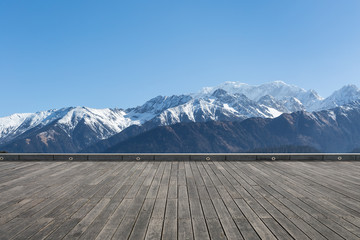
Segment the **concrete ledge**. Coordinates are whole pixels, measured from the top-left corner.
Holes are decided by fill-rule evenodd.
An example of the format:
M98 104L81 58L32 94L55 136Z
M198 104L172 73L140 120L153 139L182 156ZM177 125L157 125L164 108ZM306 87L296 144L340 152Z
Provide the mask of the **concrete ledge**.
M312 161L316 160L320 161L323 160L323 155L290 155L290 159L289 160L301 161L310 160L314 160Z
M123 155L122 158L124 161L151 161L155 159L155 156L153 155L149 155L137 154L139 155L133 154L135 155Z
M48 154L40 155L35 154L33 155L19 155L19 160L22 161L53 161L54 159L54 155L46 155Z
M154 155L156 161L190 161L190 155L178 154L163 154L159 155Z
M256 159L256 154L246 155L248 154L239 154L233 155L233 154L231 155L226 155L226 160L229 161L255 161Z
M91 161L121 161L123 160L123 156L121 155L110 155L98 154L96 155L88 155L88 160Z
M256 156L256 160L269 160L273 161L280 160L290 160L290 156L288 155L282 155L272 154L269 154L265 155L258 155Z
M323 156L323 160L329 160L346 161L352 161L356 160L356 156L354 155L343 155L339 154L337 155L325 155Z
M19 160L19 155L10 155L2 154L4 155L0 155L0 161L15 161Z
M86 155L76 155L71 154L67 155L54 155L54 160L57 161L68 161L66 160L73 161L86 161L88 160L88 156Z
M190 160L193 161L225 161L226 157L225 155L207 155L203 154L205 155L190 155Z
M30 154L4 153L0 155L0 161L155 161L230 161L360 161L360 154L337 153L325 154L294 154L272 153L266 154L262 153L256 154L239 154L223 153L219 154L211 153L197 153L175 154L150 153L110 154L80 154L76 153L58 154Z

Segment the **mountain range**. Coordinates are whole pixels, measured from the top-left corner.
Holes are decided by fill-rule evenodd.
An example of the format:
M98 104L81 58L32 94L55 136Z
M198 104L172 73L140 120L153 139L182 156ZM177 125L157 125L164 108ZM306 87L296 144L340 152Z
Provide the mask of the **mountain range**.
M137 107L125 109L96 109L85 107L70 107L34 113L22 113L0 118L0 150L11 152L242 152L288 145L310 147L326 152L349 151L360 146L358 142L358 130L360 91L355 85L346 85L326 98L322 98L313 90L307 90L278 81L255 86L236 82L226 82L216 87L207 87L197 93L171 96L158 96Z
M214 152L218 153L225 152L262 152L271 151L280 147L287 146L283 151L290 151L287 149L298 152L350 152L360 145L360 102L354 102L350 104L330 110L325 110L311 113L303 111L300 111L289 114L285 113L276 118L249 118L241 122L225 121L223 122L213 121L202 123L180 123L168 126L161 126L137 135L115 144L106 150L108 152L122 152L126 153L137 152L177 152L181 153L188 152Z

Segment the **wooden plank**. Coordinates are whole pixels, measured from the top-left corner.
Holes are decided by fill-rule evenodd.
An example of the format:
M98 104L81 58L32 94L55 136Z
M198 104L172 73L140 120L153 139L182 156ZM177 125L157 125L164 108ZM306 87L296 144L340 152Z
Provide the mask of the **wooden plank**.
M104 208L91 224L89 226L81 236L80 239L88 240L89 239L95 239L101 231L109 218L112 214L117 208L119 204L119 202L111 200Z
M180 218L182 219L178 219L178 239L181 240L190 240L194 239L193 235L193 231L192 222L190 218Z
M201 203L205 218L208 219L218 218L216 211L212 202L210 199L201 199Z
M134 223L135 223L133 218L125 217L122 221L121 223L112 237L112 239L128 239L129 235L130 236Z
M84 218L82 218L80 222L67 234L66 235L64 239L72 239L79 238L85 231L93 221L100 213L107 204L109 203L110 199L104 198L97 204L95 206Z
M290 239L292 239L291 235L289 235L289 233L275 220L271 218L267 218L262 220L265 224L279 240L281 239L285 240Z
M191 218L189 202L189 199L185 198L179 198L178 201L178 218L181 219L189 219Z
M262 239L276 239L276 238L273 234L266 226L261 220L243 199L235 199L235 201L238 206L244 214L245 215L247 219Z
M58 228L47 237L47 239L62 239L77 225L78 225L81 220L81 219L72 218L67 221L66 221ZM72 236L75 238L81 236L77 234Z
M148 240L159 240L161 239L163 226L164 219L155 218L151 218L146 234L145 239Z
M162 239L176 239L177 237L177 200L175 199L168 199L167 202L166 206L166 210L164 222L162 237Z
M178 163L176 162L172 162L171 165L171 170L169 183L168 194L168 198L171 199L177 199L178 197L178 185L177 181L178 177L177 178L178 170Z
M43 239L44 239L61 226L65 221L66 220L54 220L52 221L44 227L40 229L40 230L30 237L28 239L34 240ZM76 221L77 220L74 220L74 225Z
M234 219L236 225L240 231L244 239L260 240L260 238L256 231L255 230L246 218L243 218L239 219ZM276 237L278 237L277 235ZM290 237L289 239L291 239Z
M166 164L162 163L158 165L157 172L156 171L155 177L154 177L148 192L146 198L156 198L159 190L160 184L161 179L164 171L164 167L165 165Z
M209 233L211 239L219 239L219 240L223 239L227 239L224 232L220 222L219 219L215 218L207 218L206 221L208 227Z
M329 205L326 209L321 206L328 205L325 200L324 204L319 201L315 201L317 202L310 201L311 195L306 191L310 188L307 186L306 188L293 190L294 186L301 186L296 182L292 182L292 179L288 178L288 173L284 172L279 173L275 172L272 174L278 178L282 178L287 177L286 181L282 181L273 186L275 188L283 194L286 195L292 194L292 196L287 196L292 202L296 201L296 204L300 204L303 209L307 210L307 211L312 217L324 219L324 215L328 216L333 219L336 218L336 224L330 222L329 224L340 230L340 232L345 230L345 235L348 235L350 233L346 230L350 230L354 233L359 230L355 228L354 230L354 225L350 224L337 216L341 211L333 211L337 214L329 212ZM291 187L289 187L283 183L288 183L292 183ZM340 228L335 225L342 223L341 224ZM327 230L322 234L326 235ZM303 198L307 196L310 198ZM322 197L318 198L320 201ZM282 190L286 188L286 191ZM286 171L291 170L290 168ZM269 169L269 166L266 167ZM291 177L293 175L289 175ZM282 199L276 198L280 200ZM301 199L301 201L298 200Z
M161 199L157 198L155 202L154 208L152 214L151 218L162 219L163 219L165 215L166 201L166 199Z
M194 239L198 239L200 240L205 239L203 240L210 239L210 238L207 227L206 223L204 218L192 218L192 222L194 237Z
M163 228L162 239L165 240L170 240L177 239L177 219L169 218L165 218Z
M221 199L213 199L213 203L216 210L218 217L219 215L220 221L221 223L227 238L230 239L243 239L243 238L240 232L227 209L225 205Z
M286 217L277 209L265 199L259 199L260 204L266 208L276 221L295 239L309 239L309 237L305 235L305 233L300 230L297 226ZM271 229L272 226L266 225ZM266 219L263 220L266 221Z
M129 206L131 201L133 201L130 199L124 199L119 205L112 215L111 215L106 223L96 238L97 240L110 239L114 234L121 222L124 217Z
M21 214L21 212L25 211L39 204L45 200L43 199L30 199L30 201L26 202L26 204L21 205L21 207L13 209L11 210L14 210L10 212L5 214L0 217L0 225L5 223L16 217Z
M155 200L156 199L146 199L143 205L140 213L134 226L131 234L129 238L131 240L144 239L146 235L147 228L149 224L151 215L153 208Z
M176 161L169 162L149 161L124 161L122 162L0 162L0 236L15 239L102 239L266 239L360 239L360 162L280 162Z

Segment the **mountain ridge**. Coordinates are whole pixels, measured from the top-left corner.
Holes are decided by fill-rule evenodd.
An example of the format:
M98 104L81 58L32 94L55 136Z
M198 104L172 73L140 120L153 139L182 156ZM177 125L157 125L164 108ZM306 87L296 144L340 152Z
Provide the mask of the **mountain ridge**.
M315 112L345 105L360 98L360 90L354 85L347 85L335 92L325 99L321 97L313 90L305 90L299 87L287 84L281 81L277 81L254 86L238 82L226 82L216 87L208 87L195 94L188 94L168 96L158 96L149 100L140 106L126 109L114 108L97 109L85 107L70 107L58 109L54 109L36 113L28 113L16 114L6 117L0 118L0 148L8 147L12 145L22 146L29 151L43 151L58 138L63 140L54 145L53 151L57 150L61 152L83 151L92 147L101 142L109 142L103 145L109 146L110 139L117 143L117 138L120 142L125 138L157 127L189 122L228 121L242 121L246 119L255 117L266 118L275 118L284 113L303 111ZM71 141L71 147L63 148L60 144L67 145ZM28 147L36 141L40 142L34 145L41 147ZM18 147L10 148L19 151L26 151ZM129 128L130 129L121 135L121 132ZM115 137L118 133L122 136Z
M310 149L314 152L350 152L360 146L360 122L355 120L360 118L360 102L354 102L348 105L318 112L310 113L302 111L291 113L285 113L276 118L249 118L240 122L228 122L180 123L168 126L160 126L140 134L127 139L103 151L112 153L149 152L167 153L174 152L184 153L191 152L217 153L222 152L234 153L239 152L252 152L256 149L279 149L280 146L290 146L290 149Z

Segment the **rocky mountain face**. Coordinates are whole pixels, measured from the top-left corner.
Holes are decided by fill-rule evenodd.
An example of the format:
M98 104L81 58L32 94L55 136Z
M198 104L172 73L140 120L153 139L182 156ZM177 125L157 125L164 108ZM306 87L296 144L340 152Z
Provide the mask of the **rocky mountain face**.
M285 152L289 149L306 149L315 152L319 151L324 152L350 152L360 146L360 102L355 102L351 104L333 109L310 113L304 111L300 111L289 114L286 113L276 118L249 118L241 122L222 122L214 121L202 123L183 123L167 126L158 127L120 142L109 148L104 150L104 152L121 152L125 153L134 152L145 152L162 153L179 152L183 153L190 152L254 152L254 150L269 149L280 149ZM279 146L288 146L281 149Z
M16 114L6 117L0 118L0 150L5 150L13 152L99 152L137 135L141 134L160 126L168 126L180 123L201 123L213 121L220 122L240 122L249 118L273 119L284 113L290 113L301 111L314 113L322 110L326 110L342 106L360 99L360 90L354 85L345 86L323 100L314 90L307 90L278 81L257 86L253 86L236 82L226 82L216 87L206 88L195 94L172 96L158 96L135 108L123 109L96 109L84 107L72 107L35 113Z
M91 144L100 140L105 139L123 130L134 123L124 118L124 111L117 109L94 109L82 107L66 108L55 111L55 110L33 114L26 118L24 122L30 122L34 123L33 125L25 124L21 124L17 127L8 127L8 132L2 132L6 137L2 138L2 144L0 148L12 152L76 152ZM42 116L42 119L39 117L35 120L29 119L31 116Z

